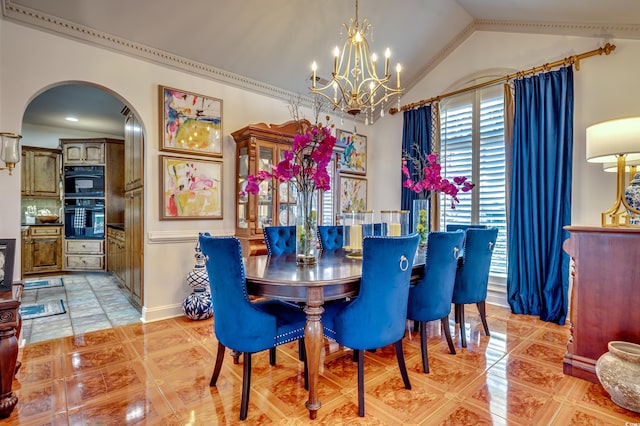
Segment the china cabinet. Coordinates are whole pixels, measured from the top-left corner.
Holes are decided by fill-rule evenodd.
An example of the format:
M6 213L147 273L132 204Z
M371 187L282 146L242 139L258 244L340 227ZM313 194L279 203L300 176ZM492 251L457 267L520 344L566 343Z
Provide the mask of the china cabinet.
M263 236L263 227L296 225L296 204L297 196L295 183L290 182L279 182L275 180L268 180L261 183L259 194L241 194L247 183L247 175L254 175L262 170L270 171L272 166L284 158L284 152L290 149L294 137L300 127L296 121L291 121L281 124L267 124L263 123L250 125L231 133L236 145L236 236L240 239L244 255L267 254ZM317 203L318 219L320 224L334 224L334 201L331 191L325 191L320 197L316 197ZM330 173L333 183L335 175L335 161L331 162ZM306 121L302 125L310 125Z

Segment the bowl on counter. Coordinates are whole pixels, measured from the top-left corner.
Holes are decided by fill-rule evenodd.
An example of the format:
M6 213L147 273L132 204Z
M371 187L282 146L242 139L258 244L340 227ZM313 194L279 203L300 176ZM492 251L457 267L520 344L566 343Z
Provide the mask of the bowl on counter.
M44 223L54 223L58 221L59 217L58 215L39 215L35 217L39 222Z

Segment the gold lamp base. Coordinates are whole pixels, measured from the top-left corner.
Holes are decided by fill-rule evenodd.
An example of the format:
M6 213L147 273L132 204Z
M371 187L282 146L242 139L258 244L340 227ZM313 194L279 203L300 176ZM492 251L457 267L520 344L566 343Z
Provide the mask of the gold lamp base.
M640 211L630 206L627 201L624 195L625 187L625 169L626 167L624 155L617 155L617 194L615 203L613 207L601 213L601 221L603 227L618 227L622 226L633 227L640 227ZM633 167L630 170L630 176L634 176L636 168Z

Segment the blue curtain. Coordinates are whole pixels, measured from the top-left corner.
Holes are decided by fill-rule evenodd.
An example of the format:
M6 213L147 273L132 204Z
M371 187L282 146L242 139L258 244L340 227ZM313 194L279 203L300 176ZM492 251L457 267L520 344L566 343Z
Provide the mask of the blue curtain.
M414 144L418 146L419 152L424 153L430 153L432 125L431 115L432 111L431 105L427 105L411 110L405 111L403 117L403 133L402 144L403 154L407 153L416 158L416 154ZM408 189L401 186L401 209L410 211L409 224L413 223L412 212L413 200L418 198L418 194ZM413 168L408 161L409 172L413 174ZM402 174L400 184L406 179Z
M570 224L571 214L572 159L573 139L573 73L571 65L559 70L515 81L515 108L513 132L510 220L508 231L508 267L507 286L509 302L513 313L537 315L543 320L563 324L566 318L568 302L568 279L569 257L562 249L562 242L569 237L563 227Z

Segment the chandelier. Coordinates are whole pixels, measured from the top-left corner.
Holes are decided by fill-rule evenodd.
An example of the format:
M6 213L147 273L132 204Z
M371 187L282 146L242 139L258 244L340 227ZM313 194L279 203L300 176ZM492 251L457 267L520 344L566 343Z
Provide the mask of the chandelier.
M400 84L401 65L397 63L396 70L396 88L389 86L391 74L389 70L390 51L387 47L385 54L384 73L380 78L377 73L377 57L376 53L370 54L369 45L366 36L371 26L366 18L360 23L358 17L358 0L356 0L356 8L355 19L351 17L349 25L343 24L347 32L347 38L341 51L337 45L334 50L334 60L331 80L321 87L317 86L319 79L316 74L318 66L314 60L312 67L313 72L311 92L322 96L332 103L333 107L354 116L360 113L365 113L365 123L368 124L377 106L380 105L380 115L384 117L384 105L392 95L397 94L399 102L399 96L402 91Z

